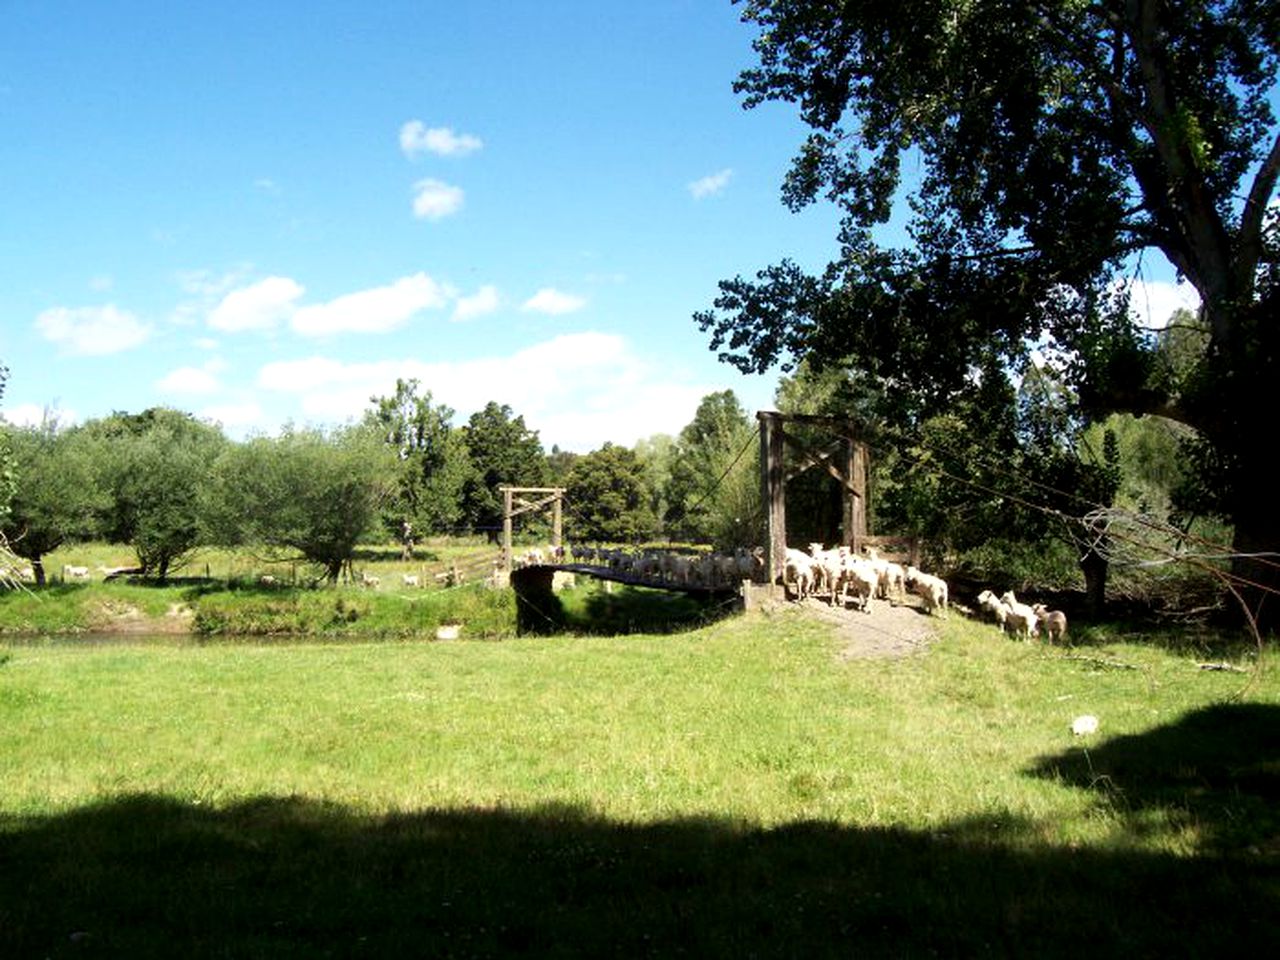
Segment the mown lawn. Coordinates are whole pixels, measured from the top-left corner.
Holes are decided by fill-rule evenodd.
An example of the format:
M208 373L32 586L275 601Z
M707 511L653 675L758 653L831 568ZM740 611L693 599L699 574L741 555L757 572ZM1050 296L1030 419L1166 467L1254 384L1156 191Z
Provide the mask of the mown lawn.
M902 660L838 660L838 639L797 610L730 618L689 633L442 643L0 645L0 955L7 956L621 956L1222 955L1276 955L1280 932L1280 683L1239 647L1211 654L1251 673L1199 670L1208 651L1146 635L1092 631L1089 646L1066 651L1016 644L954 616L927 653ZM1068 725L1083 712L1100 717L1099 735L1075 739Z

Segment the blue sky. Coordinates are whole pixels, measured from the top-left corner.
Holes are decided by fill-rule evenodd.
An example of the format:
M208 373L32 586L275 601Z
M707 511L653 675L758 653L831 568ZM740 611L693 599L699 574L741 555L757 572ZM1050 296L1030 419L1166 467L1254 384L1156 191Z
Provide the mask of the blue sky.
M749 410L770 407L776 377L745 377L716 359L690 316L713 300L718 280L789 258L817 269L834 251L836 213L827 207L792 215L779 201L780 180L805 130L782 104L744 112L731 82L752 60L750 31L728 0L383 2L224 2L208 5L143 2L6 2L0 32L0 358L12 371L1 411L12 422L27 422L53 407L69 422L163 403L218 421L233 436L276 431L283 422L333 424L359 418L371 395L390 393L397 377L414 377L464 419L491 399L512 405L545 444L580 451L682 428L705 393L732 387Z

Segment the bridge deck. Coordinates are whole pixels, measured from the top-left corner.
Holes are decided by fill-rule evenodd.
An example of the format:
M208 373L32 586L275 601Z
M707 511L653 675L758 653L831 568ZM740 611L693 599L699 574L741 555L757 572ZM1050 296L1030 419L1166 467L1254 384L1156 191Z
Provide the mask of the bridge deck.
M658 580L613 570L606 566L575 563L549 564L529 564L512 572L517 573L521 570L544 570L587 575L599 579L633 586L711 596L722 596L736 594L741 591L741 582L736 582L725 585L709 586L705 584L689 584Z

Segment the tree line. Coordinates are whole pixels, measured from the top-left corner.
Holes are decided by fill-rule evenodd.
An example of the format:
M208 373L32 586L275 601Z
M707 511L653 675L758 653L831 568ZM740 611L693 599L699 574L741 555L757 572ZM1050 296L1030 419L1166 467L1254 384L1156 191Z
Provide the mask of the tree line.
M313 564L319 577L336 580L359 544L447 534L485 535L496 542L503 520L501 486L566 487L565 536L575 542L639 544L657 541L730 549L764 542L756 423L731 390L708 394L679 434L648 437L631 447L610 443L586 454L544 448L536 433L509 406L491 403L456 425L455 413L414 380L401 380L389 396L373 397L359 422L332 428L286 426L278 434L231 441L217 426L168 407L116 414L66 428L54 422L4 429L8 505L1 527L13 551L29 562L39 583L47 578L43 558L65 544L99 539L132 547L140 574L164 579L201 545L266 547ZM958 568L969 555L1009 567L1021 553L1043 567L1048 555L1071 568L1080 533L1060 518L1081 516L1098 503L1116 503L1186 521L1183 491L1190 481L1173 435L1131 418L1098 426L1076 416L1068 390L1045 369L1023 379L1019 387L992 378L987 392L907 430L884 414L888 400L878 385L851 372L803 365L780 382L775 405L784 413L818 414L850 420L871 449L869 521L876 532L920 537L936 562ZM823 471L809 471L788 481L788 542L833 542L843 536L840 488ZM525 539L550 537L544 519L520 517ZM830 440L818 427L796 424L792 430L819 447Z

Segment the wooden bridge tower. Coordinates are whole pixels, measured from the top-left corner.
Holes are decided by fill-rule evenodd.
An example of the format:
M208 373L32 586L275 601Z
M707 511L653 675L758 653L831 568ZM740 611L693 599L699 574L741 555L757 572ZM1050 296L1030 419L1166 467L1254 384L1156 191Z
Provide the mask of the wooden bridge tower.
M512 538L514 517L524 513L551 507L553 516L552 537L552 546L558 548L562 546L562 510L565 487L517 487L504 485L499 487L503 494L504 507L503 534L503 567L509 572L512 568ZM525 499L525 495L534 495L535 499Z
M857 427L851 421L830 417L761 411L756 413L760 428L760 451L762 495L766 513L765 563L769 583L774 583L784 570L786 549L785 482L813 467L822 467L841 484L843 507L842 540L854 553L860 552L866 537L866 507L868 448L858 437ZM815 449L785 431L788 423L811 424L826 428L836 440L824 449ZM801 463L794 469L787 473L784 454L788 446L800 455Z

